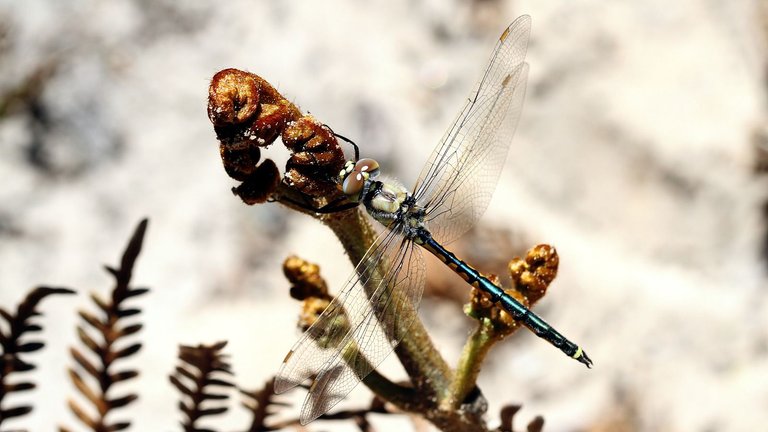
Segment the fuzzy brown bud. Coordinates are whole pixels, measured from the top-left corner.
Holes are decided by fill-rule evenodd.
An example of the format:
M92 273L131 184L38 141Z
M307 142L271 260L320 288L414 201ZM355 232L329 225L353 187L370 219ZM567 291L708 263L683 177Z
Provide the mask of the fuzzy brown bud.
M296 256L290 256L283 262L283 271L285 276L292 285L291 290L291 296L298 300L305 300L311 297L315 297L329 299L327 284L320 274L320 267Z
M507 312L498 305L491 302L490 297L486 292L474 287L471 292L470 303L465 306L465 313L476 319L485 320L486 325L492 325L497 335L504 337L516 330L519 326L518 322ZM529 302L522 294L514 290L505 290L506 293L514 298L526 307L529 307ZM498 286L501 286L499 279L496 275L489 275L485 277Z
M556 277L559 263L559 257L554 247L544 244L540 244L530 249L527 253L525 259L517 258L513 259L508 265L508 269L517 290L527 297L532 304L544 296L548 287L554 279Z

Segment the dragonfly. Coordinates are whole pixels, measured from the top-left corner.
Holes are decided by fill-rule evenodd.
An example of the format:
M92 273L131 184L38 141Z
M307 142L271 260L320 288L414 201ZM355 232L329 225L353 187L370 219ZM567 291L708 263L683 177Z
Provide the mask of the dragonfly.
M500 176L521 112L527 86L528 66L525 60L530 32L530 17L525 15L518 18L502 33L480 80L467 99L455 120L435 148L412 190L393 180L379 179L380 166L375 160L367 158L348 161L338 176L339 185L349 201L363 205L370 216L384 227L358 264L342 289L316 321L295 344L283 361L275 383L276 392L281 393L308 381L313 380L300 412L300 423L306 424L328 411L339 402L392 352L405 335L416 314L425 283L425 265L421 248L434 255L471 285L487 293L491 300L536 334L569 356L591 368L592 362L583 349L567 339L546 322L472 267L458 258L444 246L455 240L471 228L485 211Z

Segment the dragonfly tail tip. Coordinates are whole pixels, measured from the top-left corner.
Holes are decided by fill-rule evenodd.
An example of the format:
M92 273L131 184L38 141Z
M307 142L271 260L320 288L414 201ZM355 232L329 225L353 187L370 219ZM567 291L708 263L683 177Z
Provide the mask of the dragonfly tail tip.
M593 364L592 360L588 357L586 353L582 351L582 354L577 360L585 365L588 369L592 369Z

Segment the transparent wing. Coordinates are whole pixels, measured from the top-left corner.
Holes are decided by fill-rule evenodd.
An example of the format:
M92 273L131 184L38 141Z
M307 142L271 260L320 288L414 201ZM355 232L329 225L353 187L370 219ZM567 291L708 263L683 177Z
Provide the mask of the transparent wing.
M426 215L425 219L434 238L441 243L449 243L460 236L473 226L486 209L504 164L511 140L517 125L525 95L527 81L528 65L524 62L530 33L530 16L524 15L515 20L501 36L481 79L457 117L436 148L421 173L413 192L417 202L425 208Z
M275 387L277 393L281 393L313 377L313 381L301 411L300 420L304 425L326 412L339 402L366 376L392 352L412 323L423 291L425 272L425 266L419 247L403 237L401 225L382 233L367 252L342 290L318 319L297 342L287 356L278 374Z

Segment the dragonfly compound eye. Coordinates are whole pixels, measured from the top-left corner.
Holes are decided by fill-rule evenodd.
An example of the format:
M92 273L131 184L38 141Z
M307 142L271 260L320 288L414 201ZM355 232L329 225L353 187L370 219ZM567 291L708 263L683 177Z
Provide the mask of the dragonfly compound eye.
M354 167L354 171L362 173L368 173L370 177L376 177L379 172L379 166L378 162L373 159L367 158L358 160Z
M379 172L379 164L374 159L366 158L356 162L350 171L349 167L344 167L350 172L343 178L342 185L342 191L351 198L358 199L360 194L369 178L372 178L377 176ZM341 174L345 174L343 170Z
M353 171L342 181L342 189L343 193L352 199L358 199L361 193L366 181L368 176L364 174L357 171Z

